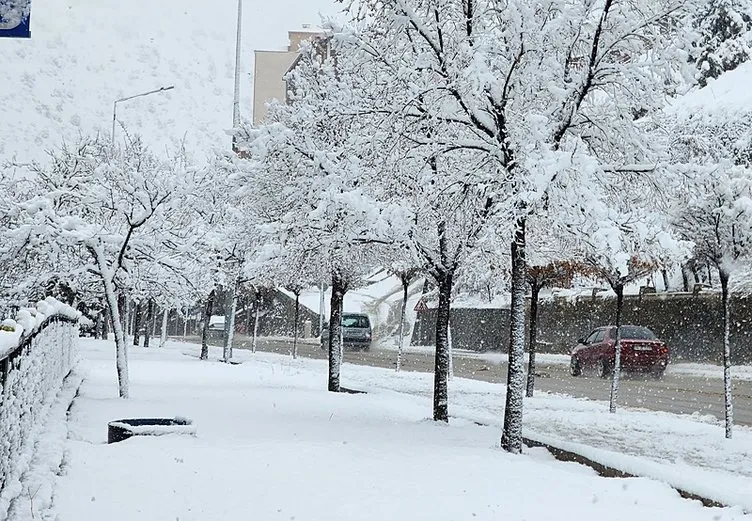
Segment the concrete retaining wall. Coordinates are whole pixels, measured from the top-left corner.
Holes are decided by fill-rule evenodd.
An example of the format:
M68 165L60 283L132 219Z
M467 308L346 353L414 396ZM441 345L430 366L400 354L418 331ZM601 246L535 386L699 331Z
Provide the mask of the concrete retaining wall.
M673 360L718 362L722 355L722 314L719 294L707 292L694 295L686 293L654 294L624 297L624 323L643 325L651 329L671 347ZM585 336L595 327L613 323L615 314L615 298L588 298L543 300L539 306L539 351L565 353L581 337ZM451 319L453 340L456 348L480 351L493 350L507 351L509 336L509 309L452 309ZM731 332L733 363L752 363L752 301L748 298L733 298L732 303L732 327ZM435 337L435 309L419 313L412 339L413 345L433 345Z

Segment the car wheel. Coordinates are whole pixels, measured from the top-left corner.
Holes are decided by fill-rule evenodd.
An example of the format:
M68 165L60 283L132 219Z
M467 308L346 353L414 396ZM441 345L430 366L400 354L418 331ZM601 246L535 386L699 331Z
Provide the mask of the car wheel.
M608 363L603 357L597 361L596 370L598 377L605 379L610 375L610 368Z
M582 369L580 361L576 358L572 356L570 363L570 373L571 375L576 377L581 375L582 373Z
M665 367L658 367L654 369L651 372L652 377L656 380L660 380L663 376L665 371Z

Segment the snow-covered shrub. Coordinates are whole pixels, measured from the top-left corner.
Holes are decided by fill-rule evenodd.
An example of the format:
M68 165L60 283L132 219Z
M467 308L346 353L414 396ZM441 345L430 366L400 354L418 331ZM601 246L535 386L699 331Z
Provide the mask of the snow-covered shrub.
M35 440L50 404L60 388L64 378L71 370L76 360L76 346L78 335L80 313L54 299L49 298L38 303L36 309L28 308L20 310L15 320L5 320L2 325L14 328L12 332L0 332L0 519L5 519L10 501L21 492L19 479L28 465ZM11 339L16 340L11 348L2 345Z

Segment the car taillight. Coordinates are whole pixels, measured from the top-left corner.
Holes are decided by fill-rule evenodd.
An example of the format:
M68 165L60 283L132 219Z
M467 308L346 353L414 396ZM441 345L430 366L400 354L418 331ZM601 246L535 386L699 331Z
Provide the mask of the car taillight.
M667 345L663 344L659 349L661 354L667 354L669 353L669 349Z

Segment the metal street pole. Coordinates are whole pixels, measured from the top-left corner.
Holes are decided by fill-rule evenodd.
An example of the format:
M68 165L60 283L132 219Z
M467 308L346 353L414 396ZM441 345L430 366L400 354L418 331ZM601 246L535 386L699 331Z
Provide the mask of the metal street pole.
M173 85L164 87L150 91L126 97L115 100L113 104L113 112L112 127L111 140L114 144L115 137L116 121L116 116L117 104L123 102L128 101L135 98L142 97L153 94L168 91L174 89Z
M242 13L243 0L238 0L237 26L235 72L235 78L233 104L233 128L234 130L238 128L240 124L240 74L241 52ZM233 151L237 151L236 146L236 139L233 135L232 146L233 144Z

